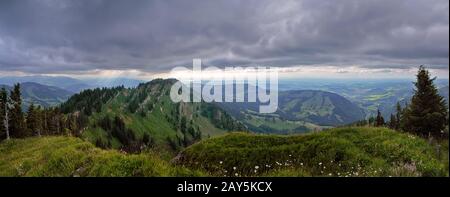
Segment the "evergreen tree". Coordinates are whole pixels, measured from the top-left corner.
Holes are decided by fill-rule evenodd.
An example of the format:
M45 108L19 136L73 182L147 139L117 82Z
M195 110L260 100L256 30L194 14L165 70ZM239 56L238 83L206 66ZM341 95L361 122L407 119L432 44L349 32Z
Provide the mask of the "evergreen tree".
M36 121L35 130L37 135L40 136L43 134L43 122L42 111L43 111L41 107L42 106L37 106L34 114L35 116Z
M49 129L48 125L49 121L48 115L49 113L48 109L43 109L41 113L42 121L42 134L45 135L49 135Z
M396 116L395 116L392 114L391 113L389 124L389 128L392 129L396 130L396 125L397 123Z
M59 108L56 107L54 108L49 109L49 113L50 112L48 116L49 120L48 126L49 128L49 134L59 135L64 133L64 120L62 115L60 112Z
M56 134L57 129L57 125L55 120L55 116L54 109L52 108L48 108L45 115L46 117L46 124L45 122L46 128L46 133L47 135L51 135Z
M381 114L380 110L377 111L377 116L375 122L375 126L378 127L384 126L385 122L383 116Z
M33 103L32 102L28 108L26 119L26 124L28 131L29 132L34 134L36 122L35 113L35 108Z
M0 92L0 140L4 139L8 139L10 138L9 134L8 117L8 99L7 90L6 92L5 88L2 88Z
M41 136L41 121L39 117L39 109L41 108L35 107L36 106L32 103L31 103L28 109L27 114L26 123L28 131L28 133L31 133L32 135Z
M424 136L428 136L432 135L436 136L440 135L448 123L446 119L448 112L447 106L443 97L439 95L436 87L433 82L436 78L431 78L429 73L424 66L420 66L417 76L417 81L413 84L415 85L414 94L411 100L411 103L406 110L405 108L403 130Z
M396 114L395 119L396 121L394 129L396 130L400 130L401 124L401 119L403 118L402 115L403 114L403 110L401 106L400 102L397 102L396 109Z
M24 114L23 114L21 105L22 105L21 95L20 88L20 84L18 83L16 84L15 84L13 89L10 94L11 107L9 115L9 130L12 138L13 137L22 138L28 136L28 135L25 128L25 123Z

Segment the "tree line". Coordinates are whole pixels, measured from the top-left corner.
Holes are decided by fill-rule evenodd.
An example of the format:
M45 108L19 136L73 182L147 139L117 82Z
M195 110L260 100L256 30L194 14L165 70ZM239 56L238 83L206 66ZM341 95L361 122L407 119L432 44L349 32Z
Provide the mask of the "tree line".
M431 78L428 70L424 66L420 66L416 78L416 82L414 82L414 93L408 105L407 102L403 108L399 101L396 106L396 113L390 115L389 121L386 121L378 109L376 117L372 117L367 120L362 120L355 123L352 125L361 126L366 125L380 127L388 127L394 130L409 132L424 137L448 137L448 114L449 116L448 106L444 98L439 94L434 82L435 78Z
M117 86L119 87L107 88L98 88L85 90L81 92L70 97L66 102L62 103L60 107L62 112L67 114L72 112L79 111L88 116L95 112L100 112L103 105L105 103L112 98L117 95L117 93L125 89L124 86Z
M13 138L22 138L34 136L51 135L69 135L78 136L84 128L88 120L87 116L83 113L75 113L63 114L59 107L42 108L41 106L37 106L31 103L26 112L23 111L22 106L22 101L20 88L20 84L18 82L9 93L4 87L0 91L0 141L3 140Z

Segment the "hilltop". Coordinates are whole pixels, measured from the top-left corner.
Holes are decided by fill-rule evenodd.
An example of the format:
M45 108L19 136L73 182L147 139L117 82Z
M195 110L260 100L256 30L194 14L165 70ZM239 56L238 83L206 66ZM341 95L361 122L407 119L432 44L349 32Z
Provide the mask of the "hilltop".
M441 151L437 153L435 144L430 144L423 139L412 135L397 132L383 128L338 128L316 133L285 136L242 133L229 133L224 136L203 140L185 149L173 159L150 150L136 154L128 154L124 152L115 150L103 150L79 138L69 137L35 137L23 139L14 139L0 143L0 176L343 176L448 176L448 140L440 143Z
M84 138L101 147L112 148L116 148L139 149L143 146L152 147L157 147L176 151L193 143L198 140L212 136L224 134L228 131L237 130L245 130L244 126L229 115L225 111L210 103L173 103L169 95L172 84L177 81L173 79L156 79L147 83L143 83L135 88L126 88L122 87L87 90L73 96L65 103L61 105L61 110L65 113L77 114L82 113L88 116L88 121L84 128L79 135Z
M440 153L436 154L436 147L427 143L424 139L411 135L394 131L384 128L353 127L355 128L338 128L316 133L286 136L253 134L245 133L234 133L221 137L212 138L193 145L184 150L177 159L177 163L196 169L204 170L216 176L448 176L448 140Z
M145 153L130 155L114 150L104 150L97 148L92 144L81 139L72 137L34 137L25 139L14 139L0 143L0 176L40 176L50 177L61 176L65 177L70 176L166 176L199 176L198 172L194 172L185 168L173 166L170 163L160 159L158 155L149 152Z

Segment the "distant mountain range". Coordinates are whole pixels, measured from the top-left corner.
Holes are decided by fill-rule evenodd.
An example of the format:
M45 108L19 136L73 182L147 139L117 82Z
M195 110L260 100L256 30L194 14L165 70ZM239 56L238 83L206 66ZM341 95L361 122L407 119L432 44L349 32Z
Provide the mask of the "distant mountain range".
M25 110L31 103L45 107L54 106L61 103L65 101L75 93L59 88L59 87L43 85L38 83L30 82L21 83L21 90L23 101L23 106ZM0 88L4 87L6 90L10 91L12 88L12 86L0 85Z
M389 117L391 113L395 115L396 111L395 109L398 101L403 105L409 100L413 94L414 85L413 83L414 79L369 79L365 80L337 79L334 80L330 79L319 80L315 79L304 79L302 80L281 80L279 83L279 89L284 91L287 90L319 90L336 93L355 103L364 110L367 118L370 116L376 116L377 110L379 109L384 117ZM435 83L441 95L445 97L448 103L448 79L436 79Z
M365 118L364 110L344 97L334 93L316 90L292 90L279 92L279 100L278 109L275 113L269 114L262 114L258 113L260 102L252 103L247 102L237 103L218 103L222 108L236 117L247 125L253 131L269 133L295 133L304 132L340 125L346 124Z
M260 103L218 103L210 104L220 108L245 124L249 129L257 132L274 133L295 133L311 131L346 124L366 118L378 109L382 111L383 116L388 117L391 113L395 113L395 105L399 100L402 104L411 98L413 86L409 81L366 82L338 83L317 82L299 83L294 81L281 83L280 87L283 91L279 92L279 109L273 114L258 114ZM134 92L143 90L147 85L153 88L147 88L150 97L161 97L162 89L155 92L154 87L159 83L168 83L160 80L154 81L145 86L138 86L142 81L124 78L98 79L87 79L83 80L66 77L32 76L22 77L0 77L0 87L6 87L7 90L11 90L13 84L20 82L22 86L22 93L25 111L31 102L45 107L54 106L66 101L73 95L82 90L98 87L112 87L124 85L126 87L138 87ZM449 87L441 80L438 84L440 94L448 101ZM120 104L127 106L131 105L128 100ZM313 89L323 89L321 90L306 90L308 85ZM146 104L140 103L139 106Z
M131 87L135 87L144 81L140 80L125 78L93 78L77 79L69 77L57 76L50 76L35 75L31 76L14 76L0 77L0 84L11 86L16 83L32 82L37 83L44 85L58 87L65 90L76 93L82 90L100 87L111 87L120 86Z
M22 95L24 101L23 106L25 111L31 103L32 103L46 107L55 106L67 100L70 96L83 90L101 87L114 87L118 86L131 87L135 87L144 81L125 78L113 78L77 79L69 77L55 76L45 76L35 75L33 76L14 76L0 77L0 87L4 87L8 90L11 90L12 86L17 83L21 83Z
M63 77L43 76L39 76L35 75L37 76L18 76L0 77L0 84L11 86L17 83L33 82L48 86L52 86L61 88L71 92L78 92L81 90L89 88L90 86L80 80L68 77Z

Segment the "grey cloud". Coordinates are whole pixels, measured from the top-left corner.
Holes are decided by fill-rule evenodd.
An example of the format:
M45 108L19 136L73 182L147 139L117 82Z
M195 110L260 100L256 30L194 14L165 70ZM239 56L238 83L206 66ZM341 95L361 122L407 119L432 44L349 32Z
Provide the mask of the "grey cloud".
M135 69L152 72L161 72L166 71L177 65L190 65L192 58L204 58L206 64L233 65L269 64L274 66L311 65L358 65L369 68L403 68L424 64L434 68L448 69L449 4L448 0L369 0L365 1L355 0L336 1L332 0L318 1L309 0L299 1L252 0L246 1L227 0L219 1L198 0L192 1L154 1L134 0L130 1L108 0L46 0L20 1L6 0L0 2L0 70L36 73L56 73L78 71L88 71L94 69Z

